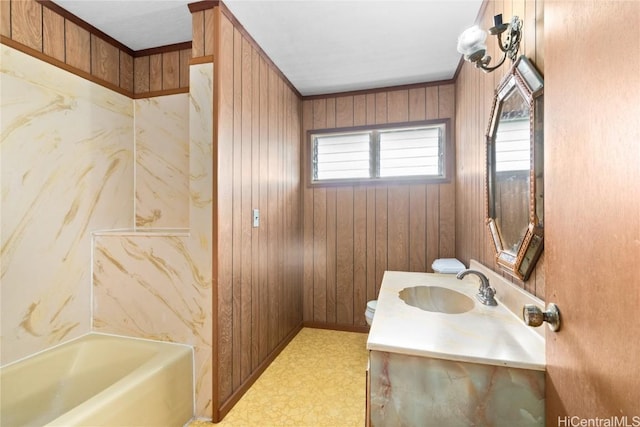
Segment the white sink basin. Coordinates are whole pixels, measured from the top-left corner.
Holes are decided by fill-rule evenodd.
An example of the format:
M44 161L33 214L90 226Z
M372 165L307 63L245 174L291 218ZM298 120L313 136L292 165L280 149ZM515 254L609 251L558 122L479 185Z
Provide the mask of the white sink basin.
M415 286L402 289L399 293L399 298L409 305L430 312L437 312L451 314L459 314L467 312L474 308L474 301L469 297L459 292L446 288L438 286Z

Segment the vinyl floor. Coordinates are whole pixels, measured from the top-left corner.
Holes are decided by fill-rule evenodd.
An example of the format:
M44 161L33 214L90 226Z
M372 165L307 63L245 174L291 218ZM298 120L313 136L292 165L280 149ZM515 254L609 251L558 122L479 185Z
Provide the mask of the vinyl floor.
M365 399L367 355L366 345L367 335L360 333L303 328L265 371L220 423L214 424L204 421L192 421L187 427L233 426L238 427L275 427L284 426L307 427L363 427L365 422Z

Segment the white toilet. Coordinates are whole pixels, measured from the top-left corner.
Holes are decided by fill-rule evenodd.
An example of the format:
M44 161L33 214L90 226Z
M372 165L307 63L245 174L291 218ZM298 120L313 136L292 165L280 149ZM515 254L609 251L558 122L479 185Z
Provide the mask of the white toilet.
M376 307L377 303L377 300L367 301L367 305L366 309L365 314L366 321L369 326L371 326Z
M455 258L442 258L440 259L436 259L432 264L432 268L435 273L446 274L457 274L462 271L466 268L462 262Z
M440 258L442 259L437 259L432 263L432 268L435 273L446 274L457 274L462 271L466 268L464 264L460 261L455 258ZM365 316L367 324L371 326L374 315L376 310L377 300L367 301L367 308L366 306Z

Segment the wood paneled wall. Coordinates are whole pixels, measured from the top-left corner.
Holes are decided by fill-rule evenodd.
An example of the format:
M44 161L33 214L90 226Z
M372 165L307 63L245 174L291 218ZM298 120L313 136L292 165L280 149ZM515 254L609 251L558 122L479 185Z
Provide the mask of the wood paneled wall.
M298 331L302 323L300 169L300 97L261 53L252 40L221 6L214 9L213 21L216 28L215 72L216 77L214 115L217 119L214 164L217 169L214 220L216 247L214 251L214 275L216 279L214 302L214 420L220 420L286 344ZM260 226L252 228L252 212L253 208L260 210Z
M50 1L40 0L1 0L0 5L0 35L2 43L29 54L110 89L131 97L139 98L184 92L188 92L188 67L191 56L191 42L140 51L133 51L104 33Z
M511 63L508 59L503 66L494 72L486 74L469 63L464 63L456 79L456 212L456 257L467 265L472 258L500 273L495 261L495 251L485 221L486 217L485 198L485 137L489 122L495 89L508 70ZM544 78L543 18L543 0L485 0L477 23L483 28L490 28L493 24L493 16L502 13L505 22L509 21L513 15L519 16L523 22L523 37L520 48L520 54L526 55ZM512 279L517 284L536 296L544 298L544 251L527 283ZM492 58L501 58L494 36L487 40Z
M351 186L303 187L304 232L304 301L303 310L305 324L366 331L365 310L367 301L377 297L384 270L431 271L431 264L437 257L454 257L455 223L455 181L442 184L359 185ZM303 101L303 150L310 148L305 133L312 129L326 129L374 124L398 123L441 118L454 118L454 84L416 86L372 92L311 98Z

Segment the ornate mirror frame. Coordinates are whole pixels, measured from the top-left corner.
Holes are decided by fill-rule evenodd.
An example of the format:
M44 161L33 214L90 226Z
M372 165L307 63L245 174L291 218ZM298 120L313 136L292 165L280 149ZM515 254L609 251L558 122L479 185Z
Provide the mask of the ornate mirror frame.
M486 195L485 199L487 224L496 252L496 261L500 268L518 279L526 281L532 271L543 249L543 103L543 80L525 56L521 56L502 80L496 90L488 129L486 135ZM529 117L529 152L528 195L521 194L528 199L528 214L528 224L523 224L518 228L523 230L520 234L517 242L508 248L500 228L500 222L496 217L496 165L495 138L505 102L516 91L523 99L522 105L528 105Z

